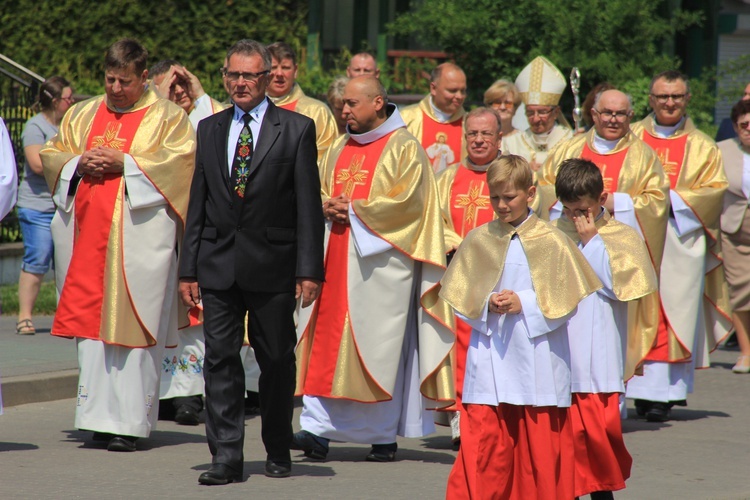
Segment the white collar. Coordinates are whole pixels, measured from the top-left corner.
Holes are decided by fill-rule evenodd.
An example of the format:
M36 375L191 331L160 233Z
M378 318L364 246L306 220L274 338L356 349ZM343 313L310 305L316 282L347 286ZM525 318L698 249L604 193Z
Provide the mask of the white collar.
M615 148L620 139L612 140L608 140L601 138L595 131L593 144L595 149L597 153L603 154L608 153Z
M667 126L659 125L654 117L653 128L655 133L657 137L666 138L670 137L683 125L687 118L684 115L677 124L671 126Z
M439 109L435 106L431 95L430 94L429 102L432 109L435 115L440 123L447 123L452 115L444 112Z
M388 102L386 110L390 113L385 122L374 129L360 134L352 133L350 130L348 124L346 129L351 139L352 139L359 144L369 144L381 138L398 129L406 126L395 104L389 103Z
M264 98L259 104L248 112L246 112L234 104L234 111L233 120L238 122L242 122L242 118L245 114L249 114L254 121L260 122L260 118L262 117L266 110L268 106L268 99Z

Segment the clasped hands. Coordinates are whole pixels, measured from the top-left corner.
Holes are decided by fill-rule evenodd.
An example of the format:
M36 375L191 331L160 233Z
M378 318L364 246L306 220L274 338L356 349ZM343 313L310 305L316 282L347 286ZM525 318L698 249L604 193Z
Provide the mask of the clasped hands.
M520 297L515 292L505 289L498 293L494 293L489 297L488 307L490 312L500 314L517 314L521 312L522 308Z
M98 146L84 152L80 158L77 167L77 171L79 175L89 175L93 177L100 178L106 174L115 173L121 173L124 169L124 153L118 150L111 148L102 146Z
M343 194L342 194L334 198L327 200L323 205L323 211L325 219L345 225L350 225L349 216L349 206L351 201L349 197Z

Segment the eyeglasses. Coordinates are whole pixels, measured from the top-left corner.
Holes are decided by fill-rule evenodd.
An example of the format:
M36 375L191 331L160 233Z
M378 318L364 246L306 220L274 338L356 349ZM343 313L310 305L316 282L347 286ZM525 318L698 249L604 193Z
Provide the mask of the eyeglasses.
M59 99L63 101L65 101L69 104L73 104L75 101L75 100L72 94L71 95L66 97L62 96Z
M600 117L606 121L610 121L613 119L618 122L622 123L630 116L631 112L629 111L618 111L614 112L610 111L600 111L592 108L592 111L596 112Z
M652 93L651 95L657 102L661 104L665 104L670 99L672 99L674 103L681 103L685 98L687 94L661 94L657 95Z
M525 114L528 119L537 115L542 118L545 118L549 116L556 108L557 107L553 107L551 108L540 110L533 110L526 109Z
M223 75L230 81L234 82L242 78L246 81L252 83L256 83L263 76L269 73L269 70L262 71L257 73L249 72L229 72L224 68L222 71Z
M737 125L740 129L747 130L750 126L750 122L746 121L745 122L741 122L737 123Z
M475 139L480 136L485 140L489 140L497 136L497 133L493 133L488 131L466 131L466 137L471 140Z
M504 106L505 107L510 108L514 107L514 101L510 100L505 100L507 101L498 101L492 102L490 106L493 108L499 108Z

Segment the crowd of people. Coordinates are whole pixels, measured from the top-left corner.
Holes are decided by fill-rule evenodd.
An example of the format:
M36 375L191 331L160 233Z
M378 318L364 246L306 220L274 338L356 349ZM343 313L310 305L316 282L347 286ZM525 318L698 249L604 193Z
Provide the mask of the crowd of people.
M133 452L155 427L160 400L179 424L198 425L203 408L212 467L198 477L201 484L220 485L243 480L244 417L248 403L260 413L267 477L289 477L294 449L314 460L325 460L337 441L370 444L366 461L389 462L397 459L397 437L422 437L435 431L435 423L449 425L457 457L447 484L447 498L610 498L626 484L632 463L621 434L626 398L633 399L637 416L651 422L666 422L693 390L695 369L709 366L709 353L735 329L741 353L733 372L750 373L750 286L748 282L750 166L750 93L732 108L731 121L736 137L717 143L698 130L686 111L691 97L688 77L671 69L653 77L648 95L652 113L634 124L631 97L606 83L596 86L584 104L589 129L572 130L558 103L568 84L553 62L538 56L513 81L499 79L484 92L484 105L466 112L467 77L456 63L441 63L430 73L430 92L420 102L400 109L389 101L373 55L354 54L345 75L332 82L327 104L306 95L297 82L297 56L289 44L240 40L229 48L221 70L229 101L221 103L206 94L198 78L177 60L162 60L148 68L148 50L136 40L124 39L107 48L104 94L73 105L71 84L59 76L48 79L39 91L40 113L28 122L23 137L26 162L17 200L25 250L19 286L18 335L35 334L30 315L42 278L54 260L59 301L51 334L76 339L80 371L74 424L112 451ZM11 208L17 182L14 169L0 172L1 216ZM293 431L294 395L303 401L298 433ZM512 125L522 103L528 129Z

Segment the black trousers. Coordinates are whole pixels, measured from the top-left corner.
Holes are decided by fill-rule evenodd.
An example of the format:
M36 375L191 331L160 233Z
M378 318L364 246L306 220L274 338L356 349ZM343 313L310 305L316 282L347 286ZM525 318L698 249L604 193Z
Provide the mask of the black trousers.
M244 336L244 319L248 312L248 335L261 371L259 385L262 437L269 460L291 464L290 447L292 438L293 398L296 381L295 345L297 341L293 315L296 302L293 293L267 293L242 291L236 284L229 290L201 289L204 311L204 325L205 345L204 374L206 397L206 433L213 464L222 463L241 473L243 468L245 375L240 352Z

